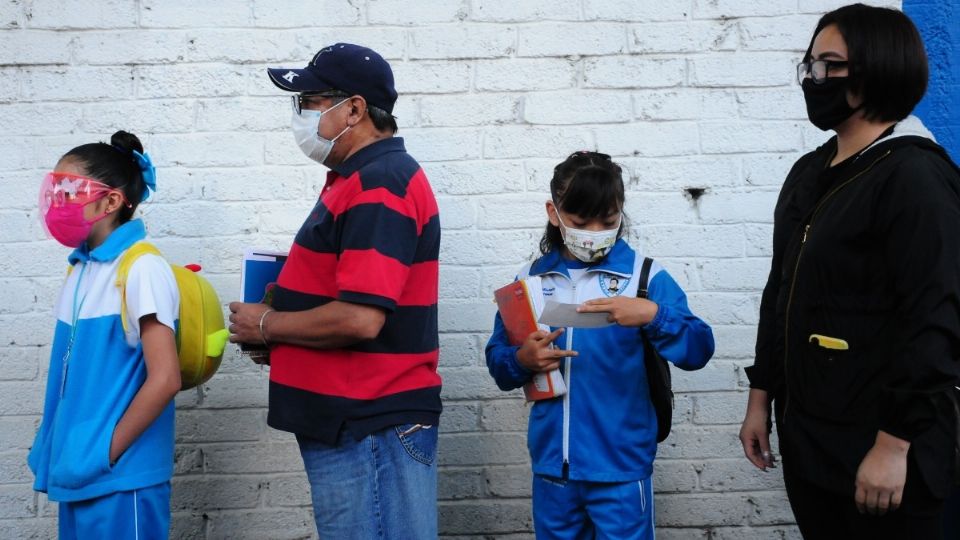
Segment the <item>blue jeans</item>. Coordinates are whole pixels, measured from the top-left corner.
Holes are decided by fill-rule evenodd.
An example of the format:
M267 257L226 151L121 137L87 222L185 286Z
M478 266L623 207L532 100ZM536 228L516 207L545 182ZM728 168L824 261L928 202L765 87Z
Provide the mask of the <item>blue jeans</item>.
M357 440L346 430L341 434L340 445L333 446L302 436L297 437L311 489L313 508L320 539L376 539L421 540L437 538L437 467L435 461L438 435L435 427L421 430L410 424L390 427Z

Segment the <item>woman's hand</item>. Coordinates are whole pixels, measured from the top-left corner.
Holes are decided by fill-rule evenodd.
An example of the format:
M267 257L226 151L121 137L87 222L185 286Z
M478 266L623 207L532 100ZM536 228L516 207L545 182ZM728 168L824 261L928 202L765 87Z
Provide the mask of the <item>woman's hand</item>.
M860 513L867 513L880 516L897 509L901 504L906 477L907 461L907 454L910 446L909 442L879 431L874 446L870 449L859 466L856 477L855 503Z
M750 389L747 410L740 432L739 436L746 458L759 469L764 470L775 467L776 460L770 450L769 436L770 432L769 428L770 406L766 390Z
M657 314L658 308L657 304L647 299L634 297L617 296L615 297L589 300L576 309L581 313L591 313L604 312L609 313L607 320L620 326L637 327L643 326L651 322Z
M517 359L521 366L531 371L538 372L550 371L558 368L563 358L578 355L576 351L552 348L553 341L565 331L562 327L549 333L541 330L531 333L517 351Z

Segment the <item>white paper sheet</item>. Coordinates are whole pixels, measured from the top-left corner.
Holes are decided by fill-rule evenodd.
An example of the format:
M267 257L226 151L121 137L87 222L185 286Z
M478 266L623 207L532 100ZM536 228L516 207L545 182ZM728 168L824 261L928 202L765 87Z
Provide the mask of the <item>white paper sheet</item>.
M554 327L595 328L608 326L612 324L606 318L610 315L606 312L596 313L578 313L576 310L579 305L546 301L538 322L547 325Z

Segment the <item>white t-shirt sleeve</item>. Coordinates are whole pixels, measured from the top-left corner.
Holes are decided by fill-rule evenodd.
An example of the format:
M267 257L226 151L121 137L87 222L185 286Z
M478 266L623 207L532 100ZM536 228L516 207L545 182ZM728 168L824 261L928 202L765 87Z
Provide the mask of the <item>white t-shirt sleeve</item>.
M151 254L144 254L133 263L128 274L126 288L126 297L128 324L132 335L128 335L128 340L133 337L139 340L140 334L140 318L147 315L155 314L158 321L174 330L178 319L180 298L178 288L171 267L162 257Z

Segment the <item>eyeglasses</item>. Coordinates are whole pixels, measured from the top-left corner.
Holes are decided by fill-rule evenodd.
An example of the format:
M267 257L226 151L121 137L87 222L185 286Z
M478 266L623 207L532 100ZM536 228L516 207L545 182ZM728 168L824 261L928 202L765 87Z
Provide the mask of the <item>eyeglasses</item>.
M831 69L847 67L849 63L848 61L840 61L824 60L823 59L810 61L802 62L797 65L797 71L798 83L802 84L804 79L808 77L812 79L813 83L819 85L825 82Z
M351 97L350 94L342 92L328 92L304 93L296 94L291 96L293 109L299 116L304 109L308 108L311 101L326 99L338 99L337 103L342 100Z

